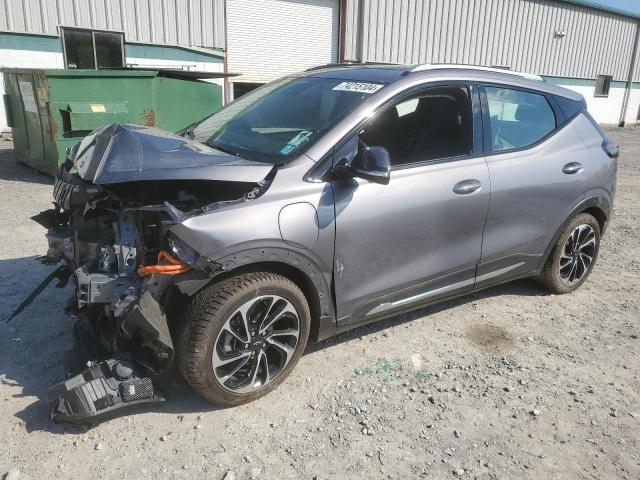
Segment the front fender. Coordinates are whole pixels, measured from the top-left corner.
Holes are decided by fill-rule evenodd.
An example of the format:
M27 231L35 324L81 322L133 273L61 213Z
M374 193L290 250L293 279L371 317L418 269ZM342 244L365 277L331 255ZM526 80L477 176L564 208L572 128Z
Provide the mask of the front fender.
M214 266L208 273L198 270L192 270L176 278L174 284L182 293L191 296L206 286L217 280L231 276L236 272L265 269L279 271L295 270L299 275L303 275L313 287L312 289L303 289L307 295L314 295L314 300L319 308L317 339L321 340L331 335L336 330L336 322L335 305L332 289L332 277L331 264L321 267L322 263L315 259L311 252L301 251L282 243L282 245L265 246L245 248L215 259L211 259Z

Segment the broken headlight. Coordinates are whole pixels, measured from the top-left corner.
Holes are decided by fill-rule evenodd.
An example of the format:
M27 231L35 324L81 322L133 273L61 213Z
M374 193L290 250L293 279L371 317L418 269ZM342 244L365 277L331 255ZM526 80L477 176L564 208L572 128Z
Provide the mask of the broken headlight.
M77 143L71 147L66 148L65 152L65 156L64 167L68 170L70 170L74 164L79 149L80 143Z
M199 254L185 243L170 233L167 238L167 242L169 246L171 253L176 257L186 263L193 266L199 258Z

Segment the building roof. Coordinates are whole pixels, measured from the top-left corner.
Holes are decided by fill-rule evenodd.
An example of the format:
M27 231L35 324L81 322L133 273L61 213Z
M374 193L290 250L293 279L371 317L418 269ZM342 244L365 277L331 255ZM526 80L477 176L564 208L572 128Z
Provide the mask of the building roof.
M562 0L562 1L587 7L599 10L617 14L629 17L636 19L640 19L640 13L637 13L626 10L613 7L592 1L588 0Z

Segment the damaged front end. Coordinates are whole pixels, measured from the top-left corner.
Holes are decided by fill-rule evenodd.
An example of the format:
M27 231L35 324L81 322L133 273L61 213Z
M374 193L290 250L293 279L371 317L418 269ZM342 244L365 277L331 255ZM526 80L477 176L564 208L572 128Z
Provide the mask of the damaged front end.
M116 375L116 360L129 357L147 371L156 374L163 372L171 365L174 356L172 302L180 293L180 282L204 284L217 269L215 263L194 255L188 246L171 232L172 226L230 203L243 202L260 196L268 186L275 172L272 166L240 159L193 141L150 128L130 125L113 125L92 134L71 150L56 176L54 190L54 208L38 215L33 219L47 228L48 252L42 259L46 263L64 262L57 276L62 280L69 275L75 283L75 294L67 309L78 317L73 334L85 360L93 361L88 369L52 389L53 419L59 421L92 423L124 406L159 401L149 381L132 370L130 377Z

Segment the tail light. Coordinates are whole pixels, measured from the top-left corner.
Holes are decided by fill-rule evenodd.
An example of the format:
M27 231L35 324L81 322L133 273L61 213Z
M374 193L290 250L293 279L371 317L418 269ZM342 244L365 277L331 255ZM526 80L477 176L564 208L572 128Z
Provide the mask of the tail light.
M610 158L615 159L619 158L619 145L615 142L614 142L607 138L605 138L601 146L604 151Z

